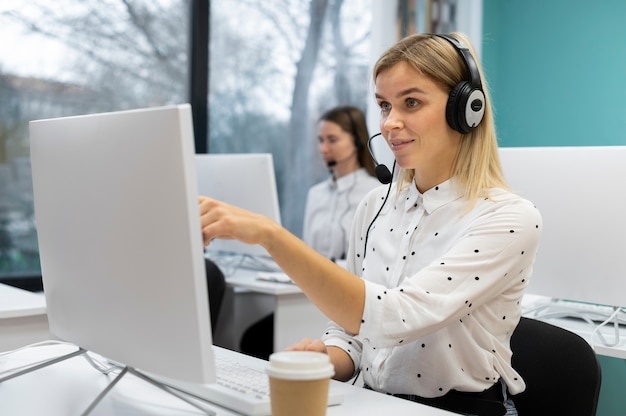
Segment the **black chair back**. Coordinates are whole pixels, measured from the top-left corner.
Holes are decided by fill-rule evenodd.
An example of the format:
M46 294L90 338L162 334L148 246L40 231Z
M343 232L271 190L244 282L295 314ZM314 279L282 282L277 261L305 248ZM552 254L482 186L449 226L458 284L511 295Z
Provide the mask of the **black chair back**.
M527 386L525 391L512 397L520 416L560 415L581 416L595 416L601 384L601 368L595 353L589 344L579 335L564 329L538 320L522 317L511 338L512 366L523 378Z

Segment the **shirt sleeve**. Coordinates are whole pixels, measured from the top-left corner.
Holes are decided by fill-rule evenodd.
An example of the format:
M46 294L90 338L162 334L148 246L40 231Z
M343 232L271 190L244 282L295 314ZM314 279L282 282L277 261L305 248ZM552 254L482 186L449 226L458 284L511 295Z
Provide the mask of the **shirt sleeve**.
M374 214L369 214L379 209L387 190L387 186L383 187L378 187L367 194L359 204L356 209L355 220L352 224L352 229L351 236L346 264L347 269L357 275L361 275L357 270L361 263L361 254L354 249L363 243L362 233L358 232L355 235L355 230L363 228L362 224L367 217L373 218ZM328 346L335 346L340 348L346 352L351 358L354 364L355 369L355 373L360 366L362 353L362 343L351 334L349 334L341 327L332 321L322 337L322 341Z
M349 355L353 362L355 371L354 376L360 367L362 351L362 343L348 333L341 327L333 322L331 322L329 326L321 338L325 345L339 347Z

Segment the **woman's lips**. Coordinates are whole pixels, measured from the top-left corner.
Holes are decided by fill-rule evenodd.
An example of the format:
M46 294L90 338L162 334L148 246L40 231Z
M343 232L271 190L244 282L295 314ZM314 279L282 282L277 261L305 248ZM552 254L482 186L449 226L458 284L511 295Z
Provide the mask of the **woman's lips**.
M390 141L390 146L393 151L397 151L402 149L408 145L408 144L413 142L413 140L411 139L393 139L391 140Z

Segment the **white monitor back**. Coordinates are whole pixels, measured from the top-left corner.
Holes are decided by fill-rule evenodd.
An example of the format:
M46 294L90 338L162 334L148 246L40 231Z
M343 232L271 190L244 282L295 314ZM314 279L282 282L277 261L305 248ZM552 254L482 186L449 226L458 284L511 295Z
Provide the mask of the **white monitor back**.
M213 382L215 375L195 170L193 133L190 105L184 105L36 121L29 123L35 208L44 288L51 332L59 338L134 368L170 378L194 382Z
M590 147L550 147L500 148L500 155L506 179L515 192L530 200L537 206L543 217L543 232L532 278L527 292L557 298L619 306L626 306L626 208L626 187L623 182L626 177L626 146L596 146Z
M261 153L251 154L196 154L196 169L199 195L203 195L267 216L280 224L281 220L277 189L272 154ZM211 251L251 255L256 256L268 256L267 251L259 245L252 245L233 240L226 240L216 239L210 243L207 250Z

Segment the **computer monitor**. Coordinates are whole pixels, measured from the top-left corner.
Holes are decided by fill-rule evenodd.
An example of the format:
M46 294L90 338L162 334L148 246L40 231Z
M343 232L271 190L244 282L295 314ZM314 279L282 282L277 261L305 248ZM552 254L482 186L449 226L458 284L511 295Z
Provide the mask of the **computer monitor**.
M208 196L222 201L266 216L281 224L281 219L272 154L254 154L196 154L196 169L199 194ZM242 243L236 240L224 240L216 239L207 247L208 251L251 255L252 256L270 256L262 246Z
M505 176L513 191L533 202L541 213L543 221L543 231L532 275L527 292L562 299L626 307L626 263L624 253L626 242L626 222L623 217L626 206L626 189L623 184L623 179L626 175L626 146L558 146L554 147L513 147L500 149L500 156Z
M42 273L50 330L55 336L135 369L168 378L196 383L210 383L215 381L214 361L198 203L191 108L185 104L173 106L35 121L30 122L30 140L35 212L39 243Z

